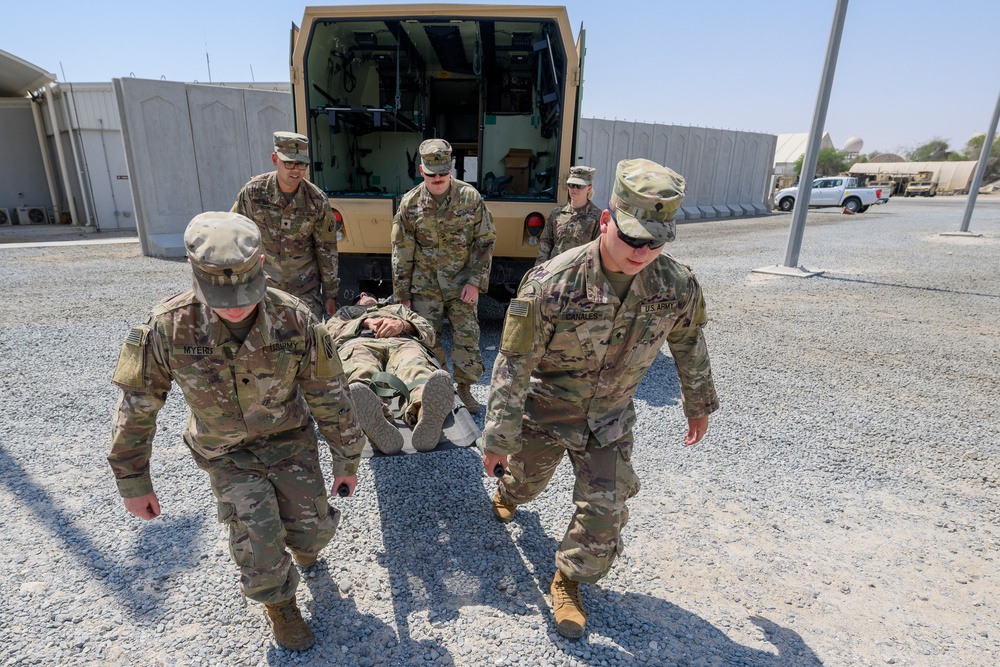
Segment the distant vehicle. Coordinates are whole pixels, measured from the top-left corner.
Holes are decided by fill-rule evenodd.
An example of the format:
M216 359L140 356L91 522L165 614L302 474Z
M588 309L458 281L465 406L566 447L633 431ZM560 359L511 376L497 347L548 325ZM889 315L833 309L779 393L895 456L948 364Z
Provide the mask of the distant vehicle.
M857 178L837 176L820 178L813 181L809 204L809 208L841 207L852 213L863 213L872 205L886 203L889 199L889 191L881 188L859 188ZM798 194L798 186L779 190L773 197L774 204L781 211L792 211Z
M902 183L896 181L890 176L883 174L869 178L863 187L878 189L883 189L885 197L890 197L901 193Z
M919 171L915 177L907 185L904 194L905 197L923 196L928 197L934 197L937 193L937 182L933 180L933 171Z

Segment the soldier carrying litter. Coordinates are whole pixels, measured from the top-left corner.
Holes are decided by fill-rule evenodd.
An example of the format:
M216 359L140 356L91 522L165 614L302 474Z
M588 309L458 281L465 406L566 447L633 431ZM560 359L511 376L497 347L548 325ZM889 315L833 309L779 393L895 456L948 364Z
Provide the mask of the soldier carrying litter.
M452 360L458 395L469 412L476 413L482 408L472 395L470 387L478 382L484 369L479 343L478 294L488 289L492 256L496 234L492 216L479 193L470 185L451 176L452 148L445 140L433 139L421 142L419 149L423 182L402 197L392 225L392 263L394 296L398 302L414 310L432 324L437 338L434 349L442 366L446 368L446 359L441 340L444 318L448 318L452 328Z
M309 160L307 136L290 132L275 132L273 136L274 148L271 159L277 170L253 177L240 191L231 210L247 217L256 223L262 236L266 259L265 268L268 285L294 295L304 300L317 318L322 320L324 312L331 315L336 309L336 298L339 287L336 221L326 195L306 178Z
M297 606L295 594L300 576L292 562L306 569L336 532L341 512L329 506L319 462L315 424L331 447L334 488L353 493L363 440L348 396L346 380L331 337L300 299L265 286L261 238L255 223L233 212L206 212L193 218L184 233L184 243L193 275L193 289L165 300L154 308L146 324L131 329L120 352L112 383L121 390L114 417L109 460L127 511L147 521L160 515L160 505L151 481L149 466L157 416L173 383L180 389L191 411L182 437L197 465L206 471L218 503L218 521L228 525L231 556L240 569L242 591L247 598L262 603L278 644L290 650L305 650L315 641Z
M576 509L555 558L556 570L550 588L557 630L572 639L583 635L587 616L579 593L579 582L595 583L607 574L622 546L620 533L628 518L626 503L641 486L631 463L636 416L632 399L637 387L666 341L673 356L688 424L684 445L699 443L708 428L709 415L719 407L702 330L707 320L700 284L689 269L661 250L675 235L674 215L684 196L685 180L671 170L643 158L619 162L609 208L601 212L601 237L529 270L508 310L493 374L483 436L484 468L491 476L498 465L504 470L493 499L493 514L501 523L513 520L517 507L542 493L565 453L571 458L576 477L573 498Z

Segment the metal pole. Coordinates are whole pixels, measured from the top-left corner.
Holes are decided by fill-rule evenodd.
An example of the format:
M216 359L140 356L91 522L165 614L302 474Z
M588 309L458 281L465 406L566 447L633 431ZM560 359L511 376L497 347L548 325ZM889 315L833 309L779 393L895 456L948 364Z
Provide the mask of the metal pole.
M808 143L804 158L793 214L791 230L783 266L790 267L797 266L815 171L832 87L848 4L848 0L837 0L828 47Z
M997 102L989 128L985 136L981 153L974 177L969 192L963 220L959 232L968 233L972 214L986 166L991 150L1000 117L1000 95Z
M84 226L93 226L94 224L89 203L88 193L85 184L84 176L86 172L77 147L76 137L73 132L73 127L69 111L69 99L66 92L60 85L59 90L62 101L62 105L63 119L66 124L73 159L76 170L77 179L84 207L85 218L83 222Z
M78 224L75 208L73 204L73 195L68 172L66 159L61 139L61 133L55 110L54 87L48 87L46 91L46 102L53 133L53 140L56 150L58 163L61 171L60 176L65 194L67 205L67 209L70 214L72 224ZM58 212L56 209L56 223L60 223Z

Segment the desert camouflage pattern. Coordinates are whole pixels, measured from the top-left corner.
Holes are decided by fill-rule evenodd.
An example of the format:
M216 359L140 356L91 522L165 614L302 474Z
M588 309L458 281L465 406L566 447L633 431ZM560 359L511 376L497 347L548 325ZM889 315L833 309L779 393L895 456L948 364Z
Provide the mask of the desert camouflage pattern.
M501 497L516 504L536 496L544 488L564 451L568 451L576 473L574 500L577 510L557 553L556 562L562 572L577 581L595 582L606 574L620 548L620 530L627 520L625 501L639 491L639 483L631 467L632 431L636 418L632 399L637 387L666 341L675 360L686 417L704 417L719 408L702 329L707 320L701 288L689 269L664 253L637 275L621 303L601 271L598 239L530 269L507 312L500 350L493 371L483 437L484 451L509 455L509 471L500 481Z
M212 490L217 500L217 519L228 528L230 556L239 568L241 589L248 598L261 603L273 604L292 598L300 578L288 550L307 555L316 555L333 539L340 521L340 511L329 506L318 456L315 432L312 428L302 431L303 447L287 458L269 465L243 457L239 464L226 456L208 460L195 454L195 461L209 473Z
M537 497L545 488L566 453L570 456L576 478L573 493L575 511L555 557L556 567L572 580L594 584L606 575L623 546L620 534L628 519L627 501L639 492L640 482L631 464L633 441L631 433L627 433L610 446L604 446L591 434L584 450L568 450L548 433L544 426L527 418L522 435L523 447L519 453L509 458L507 473L500 479L499 492L505 503L523 504Z
M307 303L317 319L322 317L327 299L336 298L339 287L337 237L336 222L325 194L315 185L303 179L291 201L287 202L278 187L276 171L254 177L242 188L231 210L241 214L254 221L260 230L265 254L265 269L268 285L297 296Z
M676 233L675 215L686 194L686 182L683 176L664 166L643 158L622 160L618 163L612 193L609 199L609 208L615 209L618 228L626 235L641 239L650 239L664 243L674 241Z
M357 305L340 308L326 325L337 346L348 383L361 382L370 385L373 374L382 371L393 374L410 388L409 400L402 404L405 422L411 427L415 425L422 400L423 384L440 365L432 350L436 338L431 324L415 312L399 304L366 307ZM411 322L418 334L387 338L376 338L370 330L362 328L362 322L368 318L388 318Z
M301 134L284 131L273 132L273 141L274 151L282 160L309 163L308 146L309 142L307 137Z
M428 173L445 174L450 172L452 168L452 147L448 142L441 139L430 139L422 142L418 148L418 152L421 156L421 160L424 171Z
M490 268L496 233L491 215L478 192L467 183L453 179L445 200L440 206L421 184L404 195L393 222L392 235L392 261L394 294L398 302L411 300L411 308L430 322L436 334L435 352L444 367L445 355L440 342L444 318L448 318L453 330L452 356L455 380L461 383L476 384L483 372L476 304L464 304L459 297L466 283L475 286L482 292L488 291Z
M365 438L357 425L343 372L331 338L299 299L269 288L254 325L242 346L232 340L224 323L189 291L166 300L153 310L146 326L132 329L120 355L119 369L127 358L141 358L139 382L117 371L113 381L122 391L115 410L109 459L122 497L137 497L153 492L148 470L157 416L173 383L181 390L191 412L183 436L189 448L206 461L226 457L238 464L272 465L303 449L315 422L330 448L334 476L355 475Z
M568 449L583 450L590 432L606 447L630 431L636 421L632 398L638 385L666 341L673 357L679 379L685 415L689 418L707 416L719 407L702 330L707 318L701 287L690 269L664 253L635 277L623 304L619 302L601 270L598 239L530 270L522 282L517 299L511 302L504 326L505 335L519 317L518 301L523 301L532 318L530 346L524 351L509 350L502 344L493 371L484 434L485 451L508 454L519 451L523 415L529 414Z
M556 208L551 212L539 238L539 246L535 264L538 265L565 251L594 240L599 235L601 210L589 200L584 207L577 209L570 203Z

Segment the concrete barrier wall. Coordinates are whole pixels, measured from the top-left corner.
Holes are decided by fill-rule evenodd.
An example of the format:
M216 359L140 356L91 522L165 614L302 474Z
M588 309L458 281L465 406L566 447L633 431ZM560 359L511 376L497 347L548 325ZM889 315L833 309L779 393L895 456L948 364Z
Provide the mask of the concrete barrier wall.
M678 220L703 220L742 216L754 216L770 211L767 196L777 137L773 135L738 131L596 119L580 119L576 163L596 167L594 202L602 207L607 203L616 166L621 159L643 157L668 166L685 177L688 187L684 203L677 216Z

